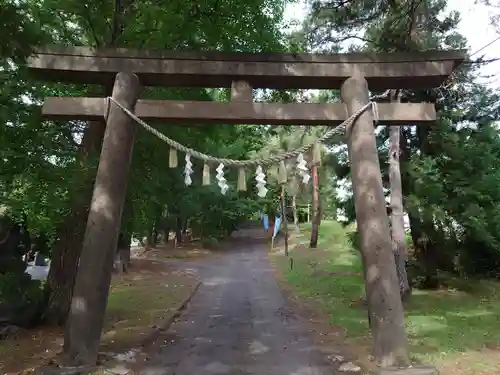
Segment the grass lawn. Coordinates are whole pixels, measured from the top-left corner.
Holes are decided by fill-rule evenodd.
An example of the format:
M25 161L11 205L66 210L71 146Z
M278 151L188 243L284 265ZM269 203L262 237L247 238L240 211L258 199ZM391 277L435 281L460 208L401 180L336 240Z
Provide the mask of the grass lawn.
M443 375L487 375L500 374L500 282L480 280L451 280L447 283L453 287L434 291L414 290L412 297L406 309L406 322L412 358L416 363L431 363L437 366ZM302 233L293 237L291 242L295 248L289 254L294 260L294 268L289 270L289 263L283 255L274 254L281 277L299 300L318 307L323 313L331 327L341 327L343 333L339 339L348 346L357 348L356 353L362 364L370 363L369 356L371 341L367 321L367 314L363 303L364 295L364 288L361 259L357 250L353 249L347 237L347 230L336 222L326 221L321 224L319 245L318 249L308 249L310 228L305 225L301 227Z
M105 326L103 332L100 351L105 353L109 356L126 352L131 349L140 347L143 342L152 332L154 327L159 326L174 315L180 306L189 295L197 284L197 280L193 277L177 271L171 267L158 262L142 259L133 259L128 273L123 276L115 275L111 287L106 314ZM23 331L19 335L0 342L0 373L4 374L15 373L28 373L38 366L54 361L61 349L63 342L63 329L42 327L34 330Z

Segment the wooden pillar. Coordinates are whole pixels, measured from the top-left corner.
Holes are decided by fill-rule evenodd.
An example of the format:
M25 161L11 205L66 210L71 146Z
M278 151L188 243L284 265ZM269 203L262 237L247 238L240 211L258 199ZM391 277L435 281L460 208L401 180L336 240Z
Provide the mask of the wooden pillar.
M352 126L346 129L354 195L357 226L363 260L366 291L369 314L369 320L373 338L375 358L380 367L397 366L405 366L409 363L407 338L405 330L403 308L400 297L394 257L392 252L390 235L375 137L372 112L367 109L355 122ZM369 102L368 84L364 77L357 76L346 79L341 88L341 96L350 116Z
M317 248L318 239L319 233L319 229L321 218L320 208L319 191L319 170L318 163L313 163L311 167L311 171L313 183L312 190L313 188L312 211L312 227L310 241L310 248Z
M93 193L71 306L65 334L64 349L65 358L69 366L94 365L97 358L111 278L114 256L117 245L127 187L129 169L132 155L136 124L115 104L111 103ZM133 112L140 92L140 82L136 75L129 73L118 73L115 80L112 97L119 103Z
M248 82L244 81L233 81L231 87L231 102L253 102L253 97L252 86Z

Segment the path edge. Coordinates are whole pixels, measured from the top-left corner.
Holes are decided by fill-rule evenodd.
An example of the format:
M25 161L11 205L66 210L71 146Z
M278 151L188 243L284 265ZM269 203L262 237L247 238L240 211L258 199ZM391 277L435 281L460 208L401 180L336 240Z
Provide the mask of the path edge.
M186 308L191 300L195 295L202 284L202 281L198 280L196 284L190 293L176 309L174 313L159 326L155 327L151 333L140 342L140 347L146 347L152 345L161 334L169 329L170 327Z
M275 281L283 299L285 308L290 309L297 320L301 321L306 327L311 327L311 322L304 316L296 310L298 308L314 314L318 314L317 307L310 307L303 303L296 293L296 288L285 280L285 271L279 268L277 264L277 259L272 257L287 257L282 253L271 248L267 253L268 261L273 271ZM327 347L323 347L320 351L323 358L330 367L332 371L332 375L345 375L349 374L356 375L368 375L372 374L371 370L355 358L350 358L353 353L341 354L327 351ZM360 368L360 371L342 370L341 366L346 363L352 363ZM311 337L314 343L320 347L322 346L318 337L315 333L311 333ZM287 258L294 259L290 254ZM291 269L286 270L291 272Z

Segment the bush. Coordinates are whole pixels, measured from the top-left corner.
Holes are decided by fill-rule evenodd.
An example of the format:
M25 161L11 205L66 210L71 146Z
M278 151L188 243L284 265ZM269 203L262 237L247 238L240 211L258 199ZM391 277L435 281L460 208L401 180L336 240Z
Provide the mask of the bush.
M208 236L203 239L202 242L203 247L207 249L211 249L216 248L219 244L219 240L216 238L212 236Z
M0 274L0 321L19 326L24 327L30 326L33 322L43 299L43 292L41 288L40 282L36 280L32 280L30 275L13 273L12 272Z
M359 244L359 236L357 231L353 231L349 233L348 232L347 237L349 242L353 248L359 251L360 251Z

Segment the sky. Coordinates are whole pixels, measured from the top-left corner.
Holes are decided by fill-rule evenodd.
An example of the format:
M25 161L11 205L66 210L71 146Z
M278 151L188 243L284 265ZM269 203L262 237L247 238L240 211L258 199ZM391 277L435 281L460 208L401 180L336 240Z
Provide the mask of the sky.
M477 51L500 36L490 24L490 15L500 13L500 10L493 9L484 5L475 4L475 0L448 0L448 6L447 11L458 11L461 16L461 21L458 28L460 33L466 37L469 43L471 53ZM481 74L485 76L494 75L490 78L481 78L482 81L493 87L500 87L500 61L481 66ZM297 3L288 6L285 12L285 19L300 21L306 15L305 7L302 1L297 1ZM490 45L473 57L478 57L484 54L486 59L496 58L500 57L500 39Z

